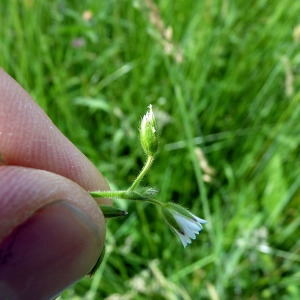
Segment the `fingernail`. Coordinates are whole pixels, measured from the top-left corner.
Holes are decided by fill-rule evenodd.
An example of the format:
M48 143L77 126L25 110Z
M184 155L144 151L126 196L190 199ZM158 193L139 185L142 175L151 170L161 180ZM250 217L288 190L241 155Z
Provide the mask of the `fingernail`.
M96 262L101 251L100 246L100 237L96 226L90 219L86 213L66 202L59 200L38 210L33 216L24 223L17 227L0 245L0 291L1 299L51 299L58 295L67 287L74 283L90 271Z

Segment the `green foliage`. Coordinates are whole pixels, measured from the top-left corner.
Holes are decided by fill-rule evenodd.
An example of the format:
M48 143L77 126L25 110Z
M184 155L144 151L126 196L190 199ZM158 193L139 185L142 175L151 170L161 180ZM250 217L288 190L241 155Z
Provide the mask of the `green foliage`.
M109 181L112 189L123 189L133 181L145 158L138 140L138 124L148 105L152 104L161 132L159 151L152 170L143 182L160 190L159 198L180 203L209 222L196 241L185 249L162 221L159 211L140 203L124 204L129 216L125 219L108 222L107 253L100 268L92 279L85 278L62 295L60 299L101 299L113 295L118 299L277 299L297 299L300 294L299 284L300 276L299 208L300 202L299 156L300 78L299 74L300 54L300 3L294 0L278 1L189 1L157 1L157 10L145 0L125 1L10 0L1 2L0 65L26 88L68 138L78 146L99 168ZM91 20L85 20L82 15L87 10L92 12Z

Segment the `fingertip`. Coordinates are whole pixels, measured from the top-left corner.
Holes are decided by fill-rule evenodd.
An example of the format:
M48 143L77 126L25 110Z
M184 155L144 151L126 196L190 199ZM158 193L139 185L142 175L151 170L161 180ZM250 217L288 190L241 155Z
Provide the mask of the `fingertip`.
M105 231L105 223L103 215L97 204L91 196L80 186L74 182L68 179L53 173L41 170L11 166L0 166L0 241L11 232L11 230L31 217L37 210L58 199L63 199L85 212L99 228L99 231Z
M92 269L98 258L102 250L104 236L100 237L97 231L97 227L86 213L74 206L68 202L61 200L57 200L36 211L34 215L14 229L12 233L1 242L0 249L0 295L10 297L6 299L51 299L59 294L63 290L86 274Z

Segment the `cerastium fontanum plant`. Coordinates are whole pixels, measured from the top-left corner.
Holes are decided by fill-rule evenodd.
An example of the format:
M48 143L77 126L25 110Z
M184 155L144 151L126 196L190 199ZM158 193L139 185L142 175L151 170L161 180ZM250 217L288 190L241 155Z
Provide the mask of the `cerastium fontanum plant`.
M184 247L191 243L191 239L195 239L197 234L203 229L202 225L208 222L198 217L179 205L172 202L162 202L154 198L158 191L153 188L143 187L139 185L142 179L148 171L154 159L154 157L158 149L158 137L156 120L152 111L152 105L149 105L149 111L143 116L140 127L140 141L147 158L146 163L130 187L126 190L112 191L91 191L90 195L96 198L115 198L127 200L141 201L148 202L157 206L161 209L163 215L167 223L170 227L179 237ZM106 218L110 218L123 216L128 213L123 210L119 209L112 206L100 205L101 210ZM97 263L88 275L92 275L98 268L104 256L104 251L103 251Z

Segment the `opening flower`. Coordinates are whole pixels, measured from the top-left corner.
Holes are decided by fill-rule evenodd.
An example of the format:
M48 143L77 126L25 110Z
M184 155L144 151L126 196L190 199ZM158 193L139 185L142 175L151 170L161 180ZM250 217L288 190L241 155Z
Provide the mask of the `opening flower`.
M154 115L152 111L152 106L150 103L149 107L149 111L143 116L141 123L140 130L140 138L142 146L144 150L147 155L152 156L157 152L158 147L158 143L157 128L156 121Z
M184 247L185 247L192 242L191 239L195 239L197 234L203 229L202 225L208 222L196 216L180 206L174 203L167 203L163 209L163 214L167 222L170 226L173 231L179 236Z

